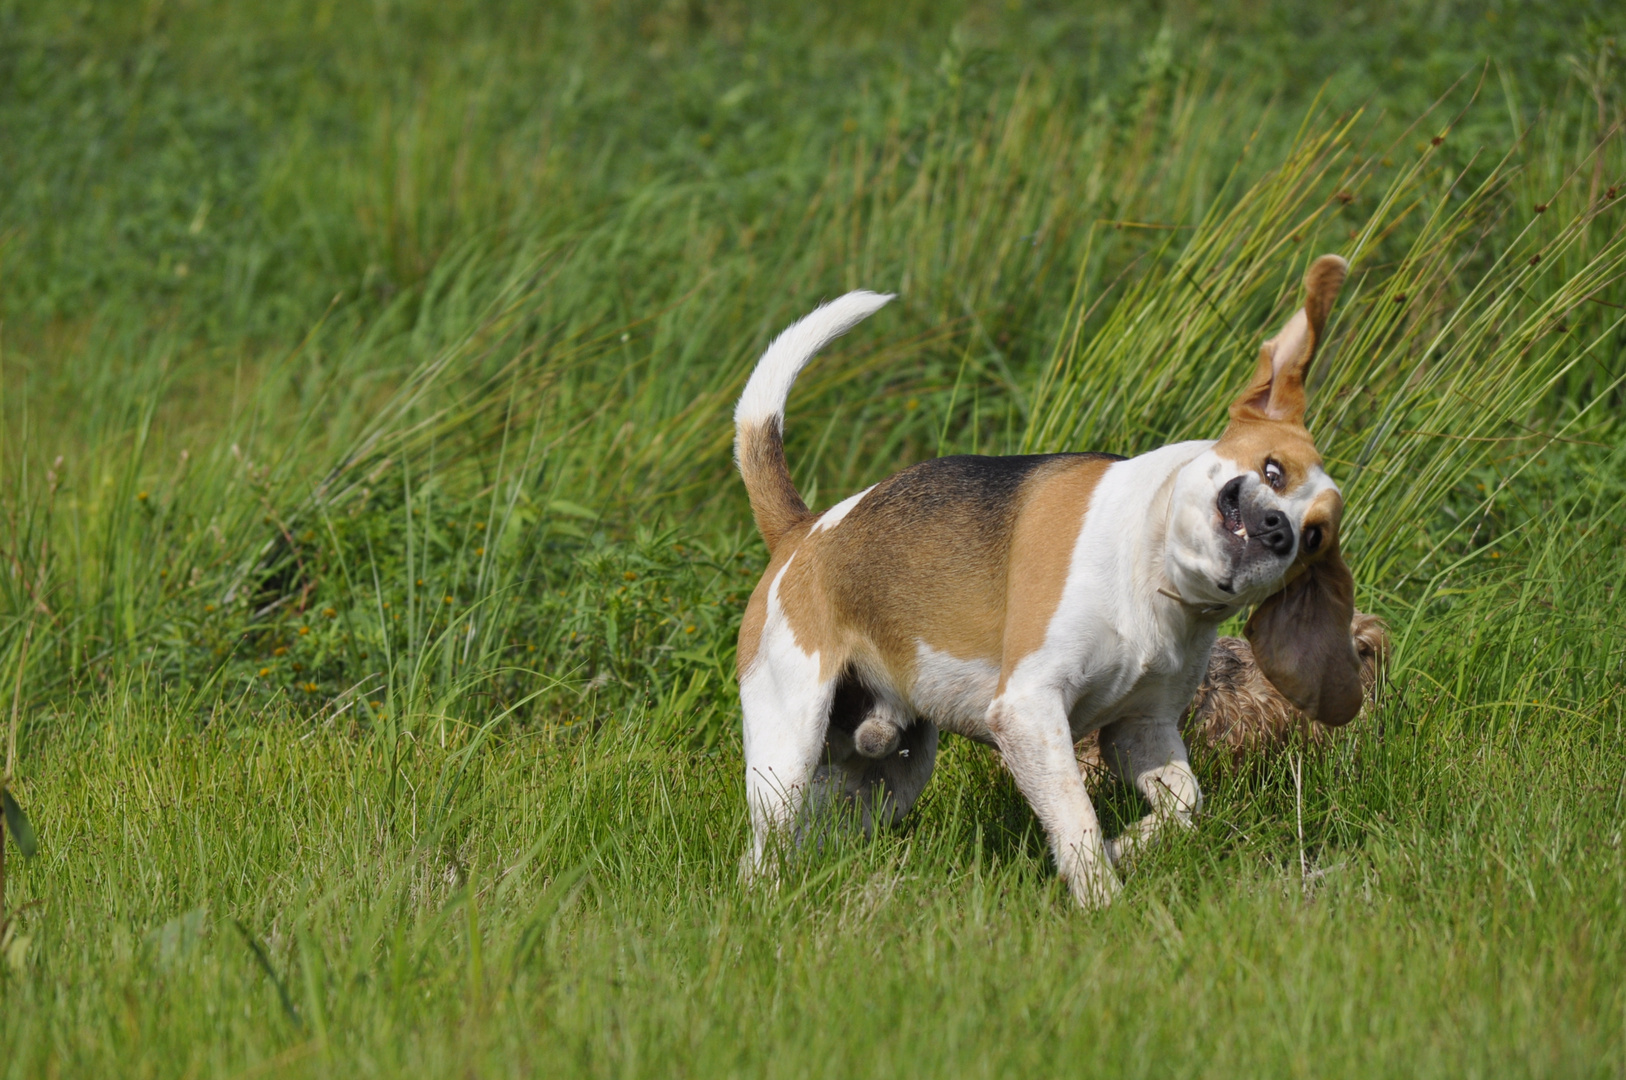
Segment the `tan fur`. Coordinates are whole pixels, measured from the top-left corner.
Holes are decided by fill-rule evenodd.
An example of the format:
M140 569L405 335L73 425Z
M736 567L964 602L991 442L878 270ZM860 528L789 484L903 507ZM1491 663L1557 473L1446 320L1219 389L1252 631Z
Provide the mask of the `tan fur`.
M1258 666L1285 697L1320 722L1335 726L1351 721L1361 708L1360 662L1344 630L1353 616L1353 576L1339 555L1335 537L1299 577L1257 607L1244 628Z
M1250 419L1240 420L1233 419L1214 448L1215 453L1257 472L1262 470L1268 461L1273 461L1282 468L1286 478L1285 490L1292 491L1305 482L1311 469L1322 465L1323 461L1308 431L1300 425L1278 421Z
M1288 746L1296 736L1313 746L1326 745L1335 729L1317 722L1300 711L1271 684L1257 664L1246 639L1225 636L1216 641L1206 673L1182 721L1181 731L1189 746L1203 746L1235 762L1251 755L1267 754ZM1356 612L1350 628L1352 644L1360 662L1360 679L1365 703L1378 700L1390 645L1388 630L1380 617ZM1097 735L1093 733L1077 744L1079 762L1088 774L1105 775Z
M781 540L789 540L770 556L769 564L754 589L743 617L738 639L736 674L742 677L754 661L766 620L768 595L771 584L794 553L796 545L794 541L806 531L811 522L811 517L780 534Z
M1023 512L1016 525L1011 545L999 691L1019 662L1043 644L1046 631L1060 603L1074 541L1082 527L1094 489L1112 461L1100 458L1076 460L1033 481Z
M736 458L750 501L756 524L770 551L774 551L787 533L812 517L790 474L784 451L782 433L778 423L771 421L741 426L736 437Z
M1285 421L1301 426L1306 406L1305 384L1309 369L1324 335L1326 320L1347 273L1347 263L1338 256L1325 255L1317 259L1307 271L1304 281L1306 302L1277 336L1264 343L1254 377L1249 386L1232 404L1230 414L1234 421L1262 420Z
M828 678L851 664L862 670L886 671L899 686L911 686L918 642L960 660L981 660L1007 668L1042 643L1044 630L1059 603L1071 541L1082 527L1091 490L1113 459L1097 455L1055 455L1037 458L1004 499L945 503L939 490L925 481L922 465L906 469L877 485L834 529L818 530L816 517L785 531L749 604L741 629L738 670L742 676L754 658L764 623L769 585L788 562L778 593L799 648L820 657L821 677Z

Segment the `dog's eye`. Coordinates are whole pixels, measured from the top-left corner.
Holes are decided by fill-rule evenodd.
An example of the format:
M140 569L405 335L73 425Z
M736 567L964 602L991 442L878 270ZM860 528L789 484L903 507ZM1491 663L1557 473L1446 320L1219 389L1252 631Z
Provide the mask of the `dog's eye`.
M1309 526L1303 530L1303 545L1306 552L1313 553L1318 549L1322 541L1322 530L1320 526Z
M1273 460L1267 460L1263 468L1263 476L1271 488L1277 491L1282 490L1285 484L1285 473L1279 464Z

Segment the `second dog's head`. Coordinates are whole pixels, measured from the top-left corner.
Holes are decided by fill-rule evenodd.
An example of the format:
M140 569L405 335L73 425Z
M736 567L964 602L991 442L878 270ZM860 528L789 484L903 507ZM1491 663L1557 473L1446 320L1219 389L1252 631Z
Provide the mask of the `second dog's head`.
M1361 707L1360 664L1349 639L1354 583L1338 549L1343 497L1327 473L1305 423L1305 381L1348 266L1342 258L1326 254L1313 263L1305 277L1306 302L1275 337L1264 344L1253 380L1230 407L1230 422L1220 440L1181 469L1174 482L1163 557L1171 586L1189 603L1219 606L1258 605L1245 630L1260 668L1280 692L1313 719L1332 726L1348 722Z

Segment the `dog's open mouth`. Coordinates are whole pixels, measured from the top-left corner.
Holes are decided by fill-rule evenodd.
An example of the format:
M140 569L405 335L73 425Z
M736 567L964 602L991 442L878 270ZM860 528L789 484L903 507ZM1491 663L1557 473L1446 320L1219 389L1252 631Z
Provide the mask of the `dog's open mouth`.
M1242 513L1241 500L1242 479L1238 476L1226 484L1219 493L1216 506L1220 516L1222 528L1231 535L1245 542L1247 538L1247 532Z

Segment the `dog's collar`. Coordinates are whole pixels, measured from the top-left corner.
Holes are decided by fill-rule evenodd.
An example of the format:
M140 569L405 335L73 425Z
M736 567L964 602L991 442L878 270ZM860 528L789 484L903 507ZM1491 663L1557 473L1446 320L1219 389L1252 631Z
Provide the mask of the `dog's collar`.
M1199 617L1204 618L1212 618L1216 616L1227 616L1242 605L1238 604L1198 604L1190 602L1166 584L1157 589L1158 593L1173 600Z

